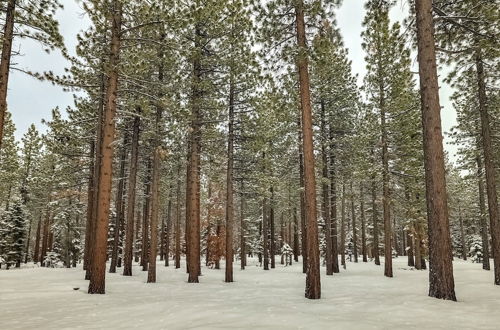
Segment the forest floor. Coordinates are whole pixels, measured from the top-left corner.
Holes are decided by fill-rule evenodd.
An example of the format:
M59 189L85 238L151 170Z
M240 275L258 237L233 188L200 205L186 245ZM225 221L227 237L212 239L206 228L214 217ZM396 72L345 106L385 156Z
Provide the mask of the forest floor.
M157 284L146 284L147 274L134 265L134 277L125 277L120 274L107 274L106 295L87 295L88 282L83 279L84 274L81 268L65 269L27 268L0 272L0 328L5 329L125 329L133 328L156 329L391 329L500 329L500 287L493 285L493 273L481 270L481 265L462 261L454 261L456 291L459 302L444 301L427 297L428 272L414 270L406 266L406 257L394 259L394 278L384 278L382 266L376 266L372 263L347 263L347 270L333 276L324 276L326 268L322 267L322 299L315 301L304 299L305 276L300 263L285 267L278 262L275 270L263 271L254 260L250 260L246 270L239 270L239 263L235 263L235 283L224 283L224 270L203 269L199 284L188 284L185 268L163 267L163 262L158 261Z

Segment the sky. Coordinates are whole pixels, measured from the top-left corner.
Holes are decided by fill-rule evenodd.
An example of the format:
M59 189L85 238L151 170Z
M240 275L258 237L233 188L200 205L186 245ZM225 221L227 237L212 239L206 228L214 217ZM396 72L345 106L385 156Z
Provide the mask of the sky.
M19 141L30 125L34 123L40 131L46 130L41 123L41 119L50 119L52 109L59 107L62 111L73 104L73 96L71 92L64 92L60 86L54 86L49 82L41 82L20 72L13 70L10 77L8 97L8 105L17 129L16 137ZM343 5L337 10L336 17L345 45L349 50L349 57L352 62L353 73L358 74L358 81L360 85L366 72L364 58L365 54L361 46L362 21L365 13L363 0L344 0ZM51 70L57 74L64 74L64 68L70 65L57 51L47 55L39 45L33 42L24 41L14 43L14 50L20 51L21 55L13 59L15 66L22 69L41 72ZM67 49L73 54L77 42L76 35L89 25L89 20L76 0L64 0L64 9L58 12L57 17L60 23L60 31L64 38ZM456 124L456 114L449 99L453 91L451 87L442 82L446 72L439 72L441 81L440 96L442 109L442 124L444 133L448 131ZM408 0L399 0L391 12L391 20L400 21L408 14ZM455 154L457 147L449 144L450 140L445 134L445 148L449 153L451 160L456 160ZM413 57L413 71L418 73L418 64L414 52Z

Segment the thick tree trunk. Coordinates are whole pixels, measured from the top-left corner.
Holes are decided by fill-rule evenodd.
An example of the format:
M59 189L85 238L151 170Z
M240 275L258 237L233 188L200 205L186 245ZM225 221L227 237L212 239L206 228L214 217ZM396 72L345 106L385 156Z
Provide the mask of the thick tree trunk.
M490 270L490 261L489 248L488 229L486 217L486 208L484 190L483 171L482 160L479 154L476 157L477 169L478 189L480 213L480 224L482 241L483 255L483 270Z
M226 184L226 244L225 259L226 263L225 274L225 282L233 282L233 234L234 212L233 180L234 160L234 118L235 86L232 77L231 77L229 93L229 107L228 140Z
M325 223L324 232L325 230L326 252L326 275L333 275L333 261L332 230L330 215L330 201L328 179L328 164L327 147L328 139L327 134L325 106L324 101L321 99L321 133L322 141L321 145L322 167L322 174L323 178L322 183L322 210Z
M436 63L432 6L432 0L416 0L415 5L418 47L418 55L421 96L425 167L429 249L429 296L437 298L456 301L453 272L451 245L446 188L444 159L441 124L438 81Z
M321 295L320 270L319 250L316 201L316 185L314 163L314 151L312 125L312 115L310 91L310 82L308 68L306 33L304 14L304 4L302 0L298 0L295 5L296 27L297 44L299 52L299 57L297 63L297 67L299 75L300 96L302 109L302 132L303 136L304 170L305 205L307 224L307 251L308 251L306 279L305 297L309 299L319 299Z
M485 80L484 67L480 48L476 48L476 64L478 88L479 107L481 123L481 133L483 146L484 164L486 180L486 188L489 208L490 228L492 243L491 245L494 264L494 283L500 286L500 228L498 202L496 183L496 171L493 154L490 127L490 118L488 113L486 89Z
M134 221L136 197L137 175L138 168L139 148L140 118L137 114L134 119L132 140L131 145L131 151L130 166L128 180L128 194L126 220L126 234L124 256L124 264L123 275L128 276L132 276L132 262L134 238ZM136 112L140 114L140 107L137 107ZM135 234L138 235L138 229ZM138 220L138 224L140 224L140 220Z
M188 161L188 168L189 174L187 180L186 218L188 233L187 252L188 256L187 261L189 274L188 279L188 283L199 283L198 277L200 273L200 179L201 125L201 102L202 95L201 86L202 70L200 57L203 49L202 42L203 34L198 24L195 29L195 49L200 50L200 52L194 56L193 63L192 99L191 110L190 147Z
M361 224L361 233L362 253L362 258L363 262L367 262L367 258L366 239L366 222L365 218L364 199L364 190L363 183L360 183L360 204Z
M119 162L119 171L118 184L115 203L116 207L115 225L114 232L113 245L109 273L116 273L116 269L118 261L119 255L119 250L122 224L124 220L124 199L126 180L125 181L126 167L126 162L128 154L129 142L129 136L128 127L124 128L122 145L120 153Z
M107 255L107 241L112 183L113 161L115 130L115 117L117 105L118 79L119 74L118 67L119 63L122 9L122 3L118 0L113 1L113 2L113 12L111 16L112 26L111 30L112 34L110 46L110 54L108 80L106 91L106 104L103 123L104 123L102 144L101 149L102 160L100 166L100 171L98 189L99 201L97 204L97 214L95 230L95 237L93 253L93 257L90 265L92 269L88 291L91 294L105 294L105 271Z
M9 78L13 39L15 22L16 0L8 0L5 16L5 20L2 44L2 50L0 62L0 151L2 147L4 123L5 121L5 114L7 110L7 95Z

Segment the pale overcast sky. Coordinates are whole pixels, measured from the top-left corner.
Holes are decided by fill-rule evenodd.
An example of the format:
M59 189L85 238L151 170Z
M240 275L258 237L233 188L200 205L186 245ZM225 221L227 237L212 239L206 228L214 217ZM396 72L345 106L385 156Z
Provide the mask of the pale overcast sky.
M9 87L8 104L17 128L16 136L19 140L33 122L42 132L45 128L41 124L41 118L50 118L51 109L58 107L63 110L67 107L73 105L73 98L72 93L62 91L62 88L47 82L41 82L16 71L12 71ZM363 29L361 24L365 13L363 0L344 0L344 4L337 12L337 22L343 36L345 45L349 50L349 55L354 73L359 75L358 80L360 84L366 71L364 59L365 55L361 47L361 33ZM46 71L51 70L61 75L68 64L57 52L49 55L43 52L39 45L28 41L23 41L22 44L15 43L14 50L20 50L24 56L17 56L14 61L18 67L35 71ZM85 28L89 23L88 18L83 15L83 11L75 0L63 0L65 8L57 14L59 20L61 33L64 37L66 45L70 52L74 53L76 42L76 34ZM453 89L441 82L440 96L441 94L442 116L443 131L449 131L456 123L456 114L449 99ZM391 19L401 21L408 13L408 1L400 0L391 13ZM455 159L456 146L446 144L445 149L449 151L451 158ZM414 71L418 70L415 56L413 57ZM449 140L445 134L445 141Z

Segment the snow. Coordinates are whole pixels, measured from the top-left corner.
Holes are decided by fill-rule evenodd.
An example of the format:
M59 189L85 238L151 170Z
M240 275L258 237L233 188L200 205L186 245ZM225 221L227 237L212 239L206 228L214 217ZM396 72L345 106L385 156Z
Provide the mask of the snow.
M278 262L276 269L265 271L256 266L256 260L250 259L246 270L241 271L235 262L235 283L223 283L224 269L218 270L203 268L199 284L188 284L185 268L164 267L162 262L158 261L157 284L146 284L147 274L134 265L134 277L125 277L120 274L107 274L107 295L87 295L87 283L81 268L69 269L26 268L0 271L0 324L3 329L110 329L114 328L169 329L276 329L280 328L297 329L500 329L500 287L493 285L493 273L481 269L481 265L458 260L454 262L456 291L459 302L444 301L428 297L428 271L417 271L406 266L406 257L394 258L394 278L384 278L382 266L376 266L371 263L348 263L346 271L327 277L322 267L322 299L313 301L304 298L305 277L300 263L285 267Z

